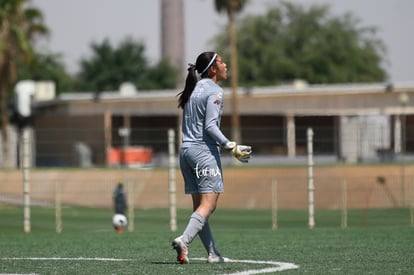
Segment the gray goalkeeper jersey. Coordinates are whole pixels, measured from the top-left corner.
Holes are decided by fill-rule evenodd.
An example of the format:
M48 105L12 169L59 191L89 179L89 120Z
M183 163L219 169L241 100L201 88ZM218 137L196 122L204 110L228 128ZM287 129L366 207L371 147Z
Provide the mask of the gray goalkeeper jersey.
M218 145L224 145L228 140L220 130L220 126L223 104L223 92L222 88L209 78L199 80L187 103L185 104L183 112L182 128L183 148L200 145L203 146L207 145L210 148L215 147L216 149Z

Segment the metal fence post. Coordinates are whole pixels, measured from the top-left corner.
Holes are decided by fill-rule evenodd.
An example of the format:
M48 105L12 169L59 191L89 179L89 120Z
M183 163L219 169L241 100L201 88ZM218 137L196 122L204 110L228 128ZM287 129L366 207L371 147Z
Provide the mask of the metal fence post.
M177 230L176 209L176 172L175 174L176 165L175 156L176 158L175 149L175 133L173 129L169 129L168 132L168 140L169 162L169 198L170 220L170 228L173 232Z
M313 165L313 132L312 128L308 128L307 131L307 140L308 162L308 211L309 215L308 220L308 225L310 229L314 228L315 224L314 215L314 190Z

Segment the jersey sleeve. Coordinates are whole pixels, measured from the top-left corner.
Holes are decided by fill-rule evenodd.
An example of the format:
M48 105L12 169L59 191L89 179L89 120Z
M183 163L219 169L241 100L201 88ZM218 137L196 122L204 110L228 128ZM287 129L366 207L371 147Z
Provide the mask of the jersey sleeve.
M220 123L220 114L222 106L222 97L216 94L213 94L208 97L206 108L205 125L205 129L209 136L214 140L220 145L222 145L228 142L228 140L221 131L219 127Z

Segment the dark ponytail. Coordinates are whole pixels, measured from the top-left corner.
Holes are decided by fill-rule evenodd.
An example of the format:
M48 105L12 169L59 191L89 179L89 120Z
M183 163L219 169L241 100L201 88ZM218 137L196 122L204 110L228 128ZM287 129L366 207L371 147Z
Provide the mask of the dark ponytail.
M194 64L189 64L187 77L186 78L184 90L182 92L178 94L179 98L178 103L179 101L178 107L183 109L185 104L186 104L194 89L198 81L198 77L196 72L196 68Z
M204 52L198 56L195 66L194 64L189 64L187 77L186 78L184 90L177 95L179 96L178 103L178 107L183 109L185 105L188 101L199 79L199 77L204 78L208 77L208 68L215 64L215 61L211 62L215 56L215 52ZM198 75L202 72L201 76Z

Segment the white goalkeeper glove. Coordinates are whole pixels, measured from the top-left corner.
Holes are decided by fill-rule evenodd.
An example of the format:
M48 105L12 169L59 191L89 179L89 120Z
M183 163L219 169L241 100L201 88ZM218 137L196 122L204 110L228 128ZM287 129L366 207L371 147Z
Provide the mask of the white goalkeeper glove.
M241 162L246 163L247 163L251 156L252 150L251 151L251 146L241 145L236 145L232 150L232 155Z

